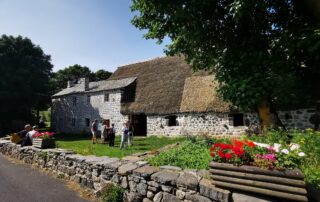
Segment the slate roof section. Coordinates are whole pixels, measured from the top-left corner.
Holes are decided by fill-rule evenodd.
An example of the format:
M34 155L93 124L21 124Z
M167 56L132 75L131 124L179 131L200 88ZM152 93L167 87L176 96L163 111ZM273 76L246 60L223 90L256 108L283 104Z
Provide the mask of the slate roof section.
M64 89L61 91L53 95L52 97L58 97L73 94L90 93L108 90L112 90L121 89L125 87L126 87L136 81L136 77L128 77L128 78L113 80L107 80L94 82L90 82L89 85L89 90L87 91L83 91L81 87L82 84L75 84L72 87Z

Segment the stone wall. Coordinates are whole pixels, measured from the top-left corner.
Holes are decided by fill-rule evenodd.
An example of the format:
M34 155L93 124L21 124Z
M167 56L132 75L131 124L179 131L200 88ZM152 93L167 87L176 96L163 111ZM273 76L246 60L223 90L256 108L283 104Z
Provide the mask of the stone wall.
M52 99L52 128L57 132L66 132L79 133L85 131L90 131L90 126L93 120L96 119L100 120L109 119L111 124L115 124L116 131L119 133L120 132L124 122L128 121L128 116L120 114L121 90L116 91L106 91L93 93L77 94L65 96L58 98ZM104 97L105 93L109 93L109 101L104 101ZM89 126L87 125L88 119L90 123Z
M142 156L147 154L142 154L121 159L105 157L85 156L74 154L73 152L59 149L51 149L43 150L32 147L21 147L8 141L0 140L0 153L23 161L28 164L32 164L40 168L46 169L57 175L74 181L84 186L92 189L95 194L99 195L101 188L110 183L115 183L125 188L124 200L130 202L137 201L149 202L152 201L156 202L181 201L199 201L203 202L220 201L230 201L231 195L231 191L220 189L214 186L210 180L207 179L203 176L208 176L208 172L193 170L182 170L176 167L165 166L162 168L157 168L150 166L143 160Z
M287 128L288 129L302 129L313 128L314 126L315 125L310 122L311 121L311 117L315 114L316 110L314 109L297 109L299 110L283 111L278 112L279 116L279 117L283 123Z
M198 114L176 114L178 124L175 126L168 126L168 119L164 116L147 116L147 125L148 135L158 135L163 134L168 136L185 135L187 134L196 135L206 134L211 135L226 135L224 134L233 135L238 135L244 133L247 128L247 126L260 124L259 123L258 115L254 113L247 113L243 114L244 126L233 126L233 119L232 115L225 113L202 113Z

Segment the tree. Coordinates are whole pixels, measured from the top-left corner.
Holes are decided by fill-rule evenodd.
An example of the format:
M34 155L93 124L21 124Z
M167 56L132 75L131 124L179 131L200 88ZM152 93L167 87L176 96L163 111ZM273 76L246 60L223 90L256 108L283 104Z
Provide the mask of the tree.
M133 0L132 11L136 14L132 20L133 25L140 29L146 30L145 39L157 39L160 44L166 36L173 42L165 48L168 55L182 54L195 70L204 69L213 71L220 84L219 92L225 100L232 102L234 106L244 110L250 110L259 109L263 106L275 113L278 108L289 108L301 105L313 105L320 97L314 89L315 86L319 86L319 79L320 73L318 65L320 61L320 25L305 9L298 1L286 0L263 0L259 1L251 0L206 0L198 1L194 0L172 1L166 0L162 1L154 0ZM264 124L268 125L269 117L263 117Z
M80 78L85 77L86 77L90 78L92 73L91 74L91 70L87 67L76 64L65 68L61 70L59 70L55 73L54 74L54 82L53 82L55 87L54 87L56 92L65 88L66 88L67 84L68 81L77 82Z
M33 44L30 39L19 36L17 37L2 35L0 39L0 99L1 106L0 107L0 127L5 125L13 120L31 120L32 116L32 110L35 109L39 110L48 106L50 99L50 88L49 81L51 77L52 64L50 62L50 56L45 54L39 46Z
M107 79L111 76L112 73L108 71L101 69L97 71L96 71L93 76L94 77L94 81L106 80Z
M58 71L54 74L53 80L52 82L54 86L55 92L57 92L65 88L66 88L68 80L74 83L75 83L81 78L85 77L89 78L90 81L95 81L106 80L111 74L111 73L102 69L101 69L94 73L87 66L83 66L76 64L71 66L70 66Z

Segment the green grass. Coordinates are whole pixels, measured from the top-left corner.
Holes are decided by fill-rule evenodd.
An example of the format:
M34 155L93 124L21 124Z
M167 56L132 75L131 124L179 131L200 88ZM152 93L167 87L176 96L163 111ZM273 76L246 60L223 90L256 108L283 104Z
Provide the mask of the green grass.
M91 144L91 137L86 136L82 135L69 135L58 134L56 137L56 143L59 148L70 149L81 155L88 155L103 156L116 157L120 158L136 153L155 150L165 146L171 144L184 140L184 138L179 138L157 137L153 136L149 137L134 137L133 144L134 145L126 149L119 150L120 141L120 137L118 135L115 140L115 147L110 147L106 144Z

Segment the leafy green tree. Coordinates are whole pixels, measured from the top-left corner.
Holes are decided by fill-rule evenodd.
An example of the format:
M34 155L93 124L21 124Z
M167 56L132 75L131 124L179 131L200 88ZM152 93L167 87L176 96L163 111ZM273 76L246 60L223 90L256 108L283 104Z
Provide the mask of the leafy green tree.
M157 39L160 44L166 36L173 42L165 48L168 55L182 54L195 70L204 69L213 71L220 84L219 91L225 100L232 102L234 106L246 110L256 109L263 105L267 105L274 112L281 107L295 107L301 105L313 105L315 101L319 99L319 93L315 91L315 86L319 86L320 38L319 22L314 19L298 1L286 0L263 0L259 1L253 0L184 0L180 1L158 0L133 0L132 10L135 14L132 23L138 28L148 32L143 36L147 39Z
M95 81L106 80L111 74L111 73L105 70L101 69L94 73L87 66L83 66L76 64L74 65L73 65L57 71L54 75L52 82L53 87L54 85L55 92L57 92L65 88L66 88L68 80L74 83L75 83L81 78L85 77L89 78L90 81Z
M94 81L106 80L107 79L111 76L112 73L108 71L101 69L99 70L94 73L93 72Z
M73 65L57 71L54 75L53 84L56 92L57 91L66 88L67 84L68 81L77 82L80 78L85 77L91 78L92 77L92 73L90 69L87 67L76 64L74 65Z
M50 100L50 86L49 82L51 77L52 65L50 62L50 56L45 54L41 48L33 43L30 39L20 36L16 37L12 36L2 35L0 39L0 104L1 102L0 111L0 128L10 124L7 124L12 120L30 120L32 117L32 110L39 110L48 107Z

